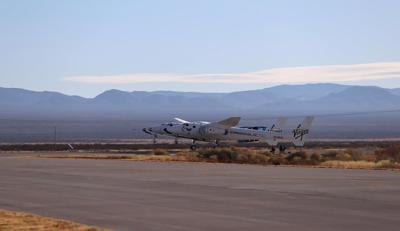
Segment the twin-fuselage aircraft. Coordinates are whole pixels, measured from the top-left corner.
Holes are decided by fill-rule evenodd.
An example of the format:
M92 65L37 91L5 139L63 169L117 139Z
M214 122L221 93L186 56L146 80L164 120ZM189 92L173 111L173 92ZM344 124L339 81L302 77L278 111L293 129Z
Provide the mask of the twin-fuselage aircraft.
M270 127L261 126L247 127L237 127L240 121L240 117L231 117L218 122L209 122L201 121L191 122L178 118L174 118L175 122L164 123L159 126L142 129L146 133L152 135L156 138L160 135L164 135L179 138L191 139L193 142L190 148L193 150L197 149L196 141L212 142L217 146L220 141L258 142L265 142L271 147L271 151L275 151L275 148L278 147L280 151L284 151L286 147L280 143L285 142L292 142L294 146L303 146L304 144L305 138L313 121L313 117L311 116L305 118L303 122L299 124L296 128L292 130L290 136L284 137L282 129L288 119L283 117L278 118L277 122Z

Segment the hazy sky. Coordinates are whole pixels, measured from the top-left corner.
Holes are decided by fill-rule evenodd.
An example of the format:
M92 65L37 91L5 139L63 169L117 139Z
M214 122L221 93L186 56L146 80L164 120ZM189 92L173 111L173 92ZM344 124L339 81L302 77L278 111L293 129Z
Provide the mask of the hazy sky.
M261 88L282 83L325 82L338 82L364 84L374 84L387 87L400 87L400 1L366 0L296 1L292 0L260 1L221 1L217 0L181 1L111 1L67 0L63 1L19 0L0 0L0 86L24 88L36 90L51 90L91 97L104 90L112 88L128 90L230 91Z

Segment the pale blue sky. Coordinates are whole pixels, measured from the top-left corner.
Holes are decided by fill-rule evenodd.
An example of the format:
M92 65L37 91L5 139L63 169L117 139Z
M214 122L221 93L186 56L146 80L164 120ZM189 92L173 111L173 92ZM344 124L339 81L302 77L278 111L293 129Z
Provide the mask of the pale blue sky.
M276 84L275 82L201 82L181 82L160 73L192 75L206 74L245 73L274 68L305 66L362 64L369 63L396 63L400 61L400 1L366 1L360 0L304 1L284 0L268 1L221 1L217 0L187 1L132 1L70 0L60 1L24 0L0 0L0 86L25 88L36 90L51 90L86 96L93 96L106 89L115 88L125 90L174 90L197 91L228 91L260 88ZM137 78L146 78L140 75L133 80L115 83L111 81L100 83L92 81L69 80L77 76L106 76L112 80L117 75L137 75L142 73L159 74L165 81L137 81ZM400 80L391 75L390 79L372 80L353 79L350 83L371 84L400 88ZM395 67L390 73L398 73Z

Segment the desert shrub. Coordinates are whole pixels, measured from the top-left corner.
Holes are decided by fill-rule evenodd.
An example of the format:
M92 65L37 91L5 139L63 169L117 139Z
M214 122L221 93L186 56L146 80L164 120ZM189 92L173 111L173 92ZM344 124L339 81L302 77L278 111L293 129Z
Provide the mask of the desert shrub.
M376 164L376 167L379 168L395 168L397 167L395 163L394 163L390 160L380 160L382 161L378 161Z
M261 152L258 152L255 150L247 148L237 148L234 147L230 148L223 148L209 149L199 150L199 158L207 159L211 161L213 160L224 163L239 163L260 164L264 164L268 163L269 157Z
M234 148L216 148L214 149L203 149L199 151L199 156L200 158L211 159L212 157L216 157L216 159L220 162L229 162L233 160L237 157L237 150Z
M270 159L269 157L260 153L239 153L235 161L238 163L258 164L267 164L269 159Z
M270 150L267 151L259 151L258 153L267 157L272 158L270 157L274 156L273 152L272 154Z
M321 166L329 167L334 168L341 168L360 169L371 169L375 168L376 164L377 163L365 161L343 161L335 160L331 160L329 161L328 161L321 163Z
M250 155L238 155L236 159L239 163L245 163L249 162L251 158L250 159Z
M291 153L287 155L286 159L289 161L293 161L306 160L307 158L307 156L305 152L303 151L299 151L297 152Z
M284 164L288 164L288 160L283 155L279 154L280 155L274 155L270 158L269 158L268 162L271 164L276 165Z
M321 158L319 154L313 153L315 154L310 154L303 151L297 151L299 152L289 153L285 158L287 164L298 165L314 165L320 163Z
M400 161L400 145L398 144L394 145L390 145L383 148L375 151L375 154L376 158L378 161L383 160L391 160L391 161L399 163Z
M310 155L310 160L313 161L320 161L321 159L321 155L318 153L314 153Z
M322 159L329 160L334 160L338 154L338 152L336 151L328 151L326 152L321 154L321 156L324 158Z
M271 163L276 166L282 164L280 163L283 163L278 160L274 159L274 161L273 159Z
M395 163L389 160L383 160L376 163L362 160L360 161L328 161L321 163L321 166L336 168L342 168L361 169L400 169L400 164Z
M201 160L198 156L198 154L193 152L181 151L182 152L178 152L176 155L179 160L195 162L201 161Z
M107 156L103 156L99 158L106 159L130 159L133 157L129 156L113 155L109 155Z
M216 157L217 155L217 160L220 162L231 162L231 161L236 159L238 154L237 154L236 150L230 149L223 149L218 152L217 151Z
M363 160L363 154L359 151L355 149L347 149L345 152L345 154L349 155L351 159L355 161L362 160Z
M376 162L377 160L375 154L368 153L370 154L364 154L362 155L362 159L360 160L363 160L371 162Z
M334 159L336 160L343 161L348 161L353 160L351 155L347 153L338 153Z
M154 149L153 151L153 155L168 155L168 152L164 149Z
M312 165L316 165L320 163L322 160L322 158L320 154L318 153L313 153L311 154L307 154L307 160L306 164Z

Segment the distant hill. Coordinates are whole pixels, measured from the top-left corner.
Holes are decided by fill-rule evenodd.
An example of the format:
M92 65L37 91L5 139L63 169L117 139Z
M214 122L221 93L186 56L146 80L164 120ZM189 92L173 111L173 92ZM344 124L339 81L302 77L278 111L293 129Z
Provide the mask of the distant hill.
M308 100L293 100L284 104L279 105L273 104L267 104L262 106L262 108L274 108L275 111L279 111L283 113L288 113L293 112L300 113L323 114L330 113L365 112L385 110L395 110L400 109L400 95L393 94L390 90L377 87L363 86L350 86L339 91L333 92L321 97Z
M282 98L297 100L312 100L320 98L328 95L332 93L336 93L344 90L350 87L346 85L332 84L307 84L303 85L282 85L263 89L262 91L271 93Z
M345 110L348 111L352 110L357 111L369 110L369 111L389 109L396 109L400 108L400 96L392 94L391 92L385 89L377 87L368 87L354 86L341 91L336 93L332 93L322 98L315 100L319 108L323 109L323 108L327 109L332 107L336 107L341 110Z
M391 93L396 95L400 95L400 88L396 88L392 89L389 89L389 93L390 91Z
M333 84L307 84L303 85L283 85L257 90L228 93L202 93L188 92L156 91L152 92L138 91L129 92L117 90L109 90L93 98L85 98L77 96L70 96L55 92L40 92L11 88L0 88L0 118L22 118L26 117L33 118L103 118L135 118L139 119L159 118L182 115L199 117L222 116L234 114L243 116L250 115L256 115L277 114L281 113L294 114L338 112L390 110L400 109L400 89L389 89L366 86L352 86Z

